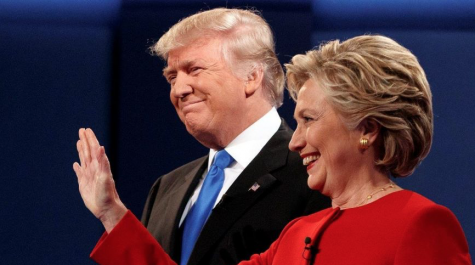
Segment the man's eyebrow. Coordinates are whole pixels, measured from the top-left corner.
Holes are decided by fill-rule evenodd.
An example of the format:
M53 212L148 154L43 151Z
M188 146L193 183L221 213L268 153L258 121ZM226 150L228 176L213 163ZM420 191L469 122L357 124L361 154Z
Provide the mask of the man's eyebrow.
M168 66L167 66L162 70L163 72L163 76L167 77L168 76L173 73L177 71L176 70Z
M174 67L166 66L163 70L163 74L165 77L169 75L170 74L176 73L178 71L175 69L186 69L190 67L196 63L196 61L192 60L185 60L180 62Z

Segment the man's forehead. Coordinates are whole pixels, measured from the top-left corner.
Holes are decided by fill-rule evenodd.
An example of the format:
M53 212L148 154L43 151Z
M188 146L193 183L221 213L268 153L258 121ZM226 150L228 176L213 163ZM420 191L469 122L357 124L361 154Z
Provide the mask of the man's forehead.
M189 59L179 60L179 58L177 58L173 60L168 62L166 67L163 70L164 74L175 71L178 69L185 68L187 68L196 64L199 62L205 63L207 61L200 58L193 59Z
M169 55L167 59L167 64L163 71L164 73L180 69L189 67L197 64L210 65L215 65L219 61L223 61L224 59L218 48L214 45L210 45L209 48L204 45L193 45L189 46L181 47L180 48L170 51Z
M206 50L201 50L200 51L198 47L191 46L187 46L189 47L183 47L186 49L177 49L170 52L168 57L167 60L167 67L177 67L177 65L184 65L199 61L200 60L206 59L207 55L207 54Z
M186 43L182 43L179 45L173 48L168 52L169 56L176 56L176 54L181 54L187 51L199 50L204 48L205 49L209 46L216 48L215 46L220 46L222 42L222 38L214 37L202 37L194 39L186 40Z

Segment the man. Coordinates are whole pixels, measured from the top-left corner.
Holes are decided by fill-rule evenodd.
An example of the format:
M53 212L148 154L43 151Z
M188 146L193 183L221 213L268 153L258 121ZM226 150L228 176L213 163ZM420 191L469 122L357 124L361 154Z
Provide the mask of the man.
M210 149L209 155L189 163L159 178L153 186L147 200L142 218L142 222L173 260L181 264L225 264L249 258L251 254L263 251L276 239L283 228L289 221L299 216L308 214L329 206L329 200L318 193L309 189L306 184L307 175L298 154L289 152L288 147L292 132L278 115L276 108L282 104L284 80L283 70L275 54L272 33L267 23L252 11L220 8L199 13L184 19L172 27L151 49L168 62L163 74L171 85L170 99L188 132L202 144ZM127 211L121 202L115 190L107 159L92 131L80 129L78 147L81 165L75 163L74 168L78 177L81 195L87 206L103 223L108 233L118 224ZM211 192L209 188L214 162L225 151L229 163L222 168L219 186ZM208 201L206 213L201 212L204 199Z

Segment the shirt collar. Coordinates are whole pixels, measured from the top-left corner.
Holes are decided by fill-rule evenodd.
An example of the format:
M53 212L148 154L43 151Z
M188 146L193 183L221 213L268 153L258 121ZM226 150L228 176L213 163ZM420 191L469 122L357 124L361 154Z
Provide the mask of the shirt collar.
M273 107L271 110L245 130L226 146L225 149L235 160L240 165L245 169L257 155L264 146L277 131L281 124L281 120L277 110ZM209 168L217 151L213 149L210 149L208 164L208 168Z

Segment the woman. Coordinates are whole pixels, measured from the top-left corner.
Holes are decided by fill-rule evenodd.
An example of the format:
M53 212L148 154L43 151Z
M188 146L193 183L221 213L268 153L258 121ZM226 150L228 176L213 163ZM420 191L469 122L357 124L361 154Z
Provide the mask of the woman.
M287 260L288 264L298 258L305 242L304 257L314 264L471 264L467 243L456 217L446 208L436 204L416 193L402 189L391 181L389 176L404 177L410 175L428 153L431 145L433 128L433 119L430 89L423 70L414 55L391 39L381 36L360 36L341 43L337 41L330 42L304 55L297 55L286 65L289 91L297 103L295 115L298 124L289 148L300 153L307 168L309 187L331 197L333 207L290 223L269 251L273 259ZM288 253L297 253L290 258Z
M240 264L428 264L471 264L467 243L460 225L454 215L446 208L436 204L416 193L403 189L391 181L390 177L404 177L410 175L428 153L431 145L433 124L431 93L424 73L415 56L391 39L381 36L360 36L343 42L333 41L303 55L297 55L286 65L289 91L297 103L295 115L298 125L290 144L290 149L300 153L309 175L308 185L331 198L333 207L308 216L297 219L288 224L279 237L266 252L253 255L251 259ZM139 259L131 262L155 264L174 264L156 242L134 218L128 214L107 237L102 238L92 255L101 264L115 264L131 257Z

